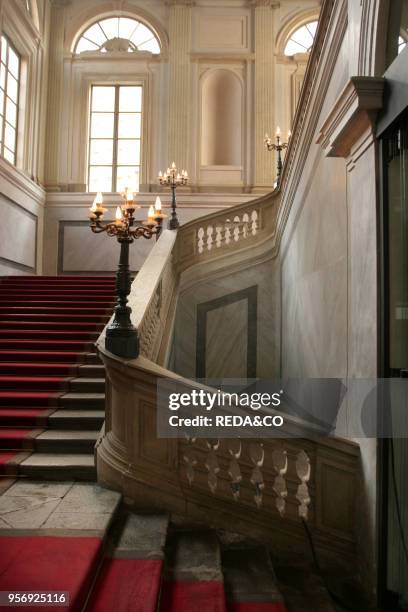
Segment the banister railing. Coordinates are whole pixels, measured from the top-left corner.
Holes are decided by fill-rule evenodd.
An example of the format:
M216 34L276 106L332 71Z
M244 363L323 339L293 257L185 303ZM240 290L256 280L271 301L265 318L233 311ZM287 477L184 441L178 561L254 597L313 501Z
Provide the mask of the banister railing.
M132 285L130 300L133 324L139 329L141 353L137 359L127 361L105 351L102 335L98 342L98 348L106 367L107 379L107 399L105 427L97 447L97 468L99 481L122 491L126 499L144 509L156 509L185 514L191 519L244 533L274 543L275 547L303 547L304 533L300 518L307 518L319 553L323 559L328 550L334 551L340 563L351 564L354 559L356 542L355 523L357 500L354 493L359 477L359 449L357 445L341 439L320 439L315 436L283 439L175 439L159 438L157 432L157 388L161 380L167 379L197 388L197 383L185 379L163 366L167 364L180 275L184 271L200 262L201 253L187 261L180 257L180 240L190 236L196 249L199 228L226 221L236 209L196 220L176 232L164 231ZM276 197L269 197L240 207L240 219L259 206L260 212L256 240L263 236L269 239L274 231L264 225L276 203ZM228 244L209 250L205 257L218 257L221 249L225 257L241 249L245 252L250 236L244 236L242 231L241 238L235 241L230 250ZM336 477L336 492L331 486Z
M180 228L176 248L176 258L178 270L182 271L196 264L249 247L255 243L259 244L274 235L275 224L279 203L279 192L275 191L255 200L213 213L192 221L186 224Z

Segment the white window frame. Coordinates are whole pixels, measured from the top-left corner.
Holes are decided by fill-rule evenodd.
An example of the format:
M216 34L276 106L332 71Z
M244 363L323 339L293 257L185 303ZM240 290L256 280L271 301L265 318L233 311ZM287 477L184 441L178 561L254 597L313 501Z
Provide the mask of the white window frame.
M111 193L118 193L117 188L117 171L119 167L125 164L117 164L118 134L118 128L120 111L119 110L119 94L120 88L127 87L141 87L141 111L133 111L141 114L140 138L134 140L140 140L140 150L139 165L134 164L139 168L139 187L142 182L142 178L144 174L143 170L145 165L144 152L144 137L146 117L145 116L145 93L146 87L144 82L116 82L96 82L90 84L88 112L87 166L87 191L90 191L90 171L91 167L98 167L91 164L90 156L92 137L91 131L92 107L92 97L94 88L101 87L115 87L115 93L114 124L113 147L113 155L112 164L100 165L99 167L112 168L112 172Z
M0 138L0 154L5 160L5 148L9 152L13 154L13 161L7 160L14 165L17 165L19 140L18 136L19 132L19 124L20 106L21 92L22 64L23 58L8 36L2 32L0 40L0 49L1 51L3 37L7 43L7 52L6 63L4 64L0 56L0 62L5 68L6 73L5 78L5 83L3 107L0 110L3 120ZM19 69L17 78L15 77L17 81L17 99L15 103L16 105L16 122L14 127L6 121L6 107L8 95L7 94L8 89L9 67L9 47L16 54L19 60ZM15 131L14 151L10 150L5 144L5 132L7 122Z

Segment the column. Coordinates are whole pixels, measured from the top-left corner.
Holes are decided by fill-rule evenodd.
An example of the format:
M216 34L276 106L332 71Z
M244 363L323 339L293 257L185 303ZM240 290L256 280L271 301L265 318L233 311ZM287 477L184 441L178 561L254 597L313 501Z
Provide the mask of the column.
M265 132L274 133L275 127L274 98L274 77L275 69L274 46L274 13L273 8L280 5L274 0L253 0L254 10L254 23L255 41L254 45L255 59L254 100L255 104L254 113L254 186L257 191L267 191L271 190L276 174L276 166L274 155L266 150L263 143Z
M191 67L189 54L191 41L191 7L193 3L189 0L171 0L170 4L169 27L169 112L168 135L168 164L174 160L179 169L193 170L189 167L191 160L190 150L191 132L190 126L191 120Z
M63 83L64 55L64 40L65 18L66 6L70 4L70 0L52 0L50 24L49 63L48 88L47 127L45 153L45 184L48 191L60 191L59 181L60 141L61 123L60 125L61 114Z

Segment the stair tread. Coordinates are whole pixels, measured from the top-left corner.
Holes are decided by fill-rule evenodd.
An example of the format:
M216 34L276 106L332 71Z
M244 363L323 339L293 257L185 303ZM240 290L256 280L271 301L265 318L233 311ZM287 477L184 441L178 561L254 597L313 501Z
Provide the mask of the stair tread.
M61 399L62 401L67 400L98 400L102 401L106 398L104 393L94 393L74 392L70 392L64 394Z
M75 466L79 465L89 467L94 467L94 458L93 454L57 453L42 453L36 452L31 455L20 464L22 467L40 467L49 466L54 468L63 467Z
M36 440L78 440L96 440L100 434L98 430L55 430L47 430L37 436Z
M93 417L104 419L105 415L105 410L87 410L83 409L79 410L59 409L49 416L50 420L53 420L61 418L79 418L77 419Z

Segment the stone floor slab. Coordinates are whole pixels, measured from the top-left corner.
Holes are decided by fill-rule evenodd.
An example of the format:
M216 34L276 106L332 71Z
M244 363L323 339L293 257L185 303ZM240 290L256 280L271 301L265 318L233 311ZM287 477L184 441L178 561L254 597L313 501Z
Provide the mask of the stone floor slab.
M3 494L6 496L19 497L23 497L36 496L40 498L62 498L69 490L74 485L72 481L54 483L43 481L37 481L19 480Z
M69 513L55 511L41 527L45 529L67 529L90 530L107 530L112 519L112 513L100 513L94 514L90 513L68 512Z

